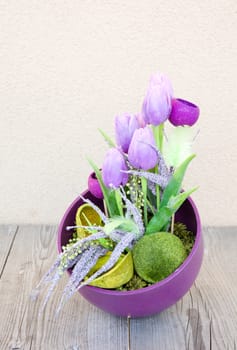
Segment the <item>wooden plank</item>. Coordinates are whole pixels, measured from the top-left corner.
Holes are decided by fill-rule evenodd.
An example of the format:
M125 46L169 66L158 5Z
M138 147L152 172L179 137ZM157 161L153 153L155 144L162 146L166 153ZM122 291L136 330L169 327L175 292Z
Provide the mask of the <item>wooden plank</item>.
M116 349L127 349L127 319L118 318L103 312L90 305L79 295L75 295L62 311L58 318L54 317L62 290L67 280L66 275L54 296L50 301L43 315L39 316L39 310L43 297L42 295L35 301L29 298L30 293L42 275L52 263L56 255L56 228L48 226L25 226L19 228L14 239L10 240L11 248L6 250L9 254L4 264L5 268L0 281L0 325L0 349L48 350L61 349L73 350ZM237 242L237 228L208 228L204 229L205 245L204 262L200 273L193 287L177 304L160 314L152 317L131 320L131 350L147 349L151 350L156 349L177 350L237 349L237 276L236 272L237 260L236 250Z
M237 275L236 271L237 263L237 228L204 228L205 246L204 262L200 273L194 285L191 289L177 304L160 314L146 319L141 319L131 320L131 333L132 341L131 348L136 350L145 349L153 350L158 349L176 350L185 349L205 350L210 349L237 349Z
M17 231L17 225L0 225L0 280L3 273L10 251L11 248Z
M51 265L56 255L56 228L48 226L20 226L13 244L0 284L0 305L1 309L0 316L0 349L15 349L34 350L41 349L48 350L65 349L69 350L104 349L126 349L126 320L104 313L88 303L78 294L71 299L62 311L58 318L55 318L55 311L60 299L62 289L65 284L67 277L66 275L54 296L49 302L45 311L40 317L39 310L42 303L42 295L34 302L29 296L32 290L37 284L39 280Z

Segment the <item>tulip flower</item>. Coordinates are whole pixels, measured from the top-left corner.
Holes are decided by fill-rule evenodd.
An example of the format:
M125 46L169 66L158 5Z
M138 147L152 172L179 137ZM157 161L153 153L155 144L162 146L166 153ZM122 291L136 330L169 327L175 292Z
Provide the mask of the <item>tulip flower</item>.
M171 113L169 117L169 121L175 126L182 126L186 125L191 126L196 123L198 119L200 111L198 106L188 101L181 99L177 98L172 100L172 108Z
M147 126L144 128L137 129L134 133L128 152L128 159L132 166L135 168L146 170L150 169L156 166L158 162L158 154L155 147L155 140L152 132L150 128Z
M103 181L106 187L113 187L117 188L121 185L125 185L127 183L128 179L128 175L126 172L128 169L125 160L123 156L119 150L115 148L111 148L107 153L102 167L102 175Z
M142 113L136 115L139 125L140 128L144 128L146 125L146 124L143 118Z
M172 105L171 103L173 94L172 86L170 81L165 75L161 74L156 74L151 78L147 93L144 100L142 108L143 117L146 124L151 124L157 126L161 124L167 120L170 114Z
M127 153L134 131L139 128L139 123L138 119L135 115L123 114L125 115L116 116L115 119L115 133L117 145L120 146L123 152Z

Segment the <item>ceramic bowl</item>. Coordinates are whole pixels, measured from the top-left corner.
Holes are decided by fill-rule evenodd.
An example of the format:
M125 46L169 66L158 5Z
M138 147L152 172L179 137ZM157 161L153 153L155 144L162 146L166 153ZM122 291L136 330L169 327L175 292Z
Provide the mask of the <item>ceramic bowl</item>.
M158 313L174 304L186 294L194 282L199 272L201 266L203 255L203 241L200 218L198 211L192 199L188 198L176 213L175 220L179 222L183 222L195 235L195 243L191 252L181 266L165 279L150 286L138 290L130 291L119 291L111 290L90 286L84 286L78 291L85 299L99 308L114 315L126 317L143 317ZM58 251L61 252L61 246L66 245L73 232L65 230L67 226L71 226L75 224L75 218L78 207L83 203L79 196L73 202L66 211L59 226L58 233ZM103 202L99 199L94 197L89 191L84 191L83 196L90 199L97 205L101 206Z

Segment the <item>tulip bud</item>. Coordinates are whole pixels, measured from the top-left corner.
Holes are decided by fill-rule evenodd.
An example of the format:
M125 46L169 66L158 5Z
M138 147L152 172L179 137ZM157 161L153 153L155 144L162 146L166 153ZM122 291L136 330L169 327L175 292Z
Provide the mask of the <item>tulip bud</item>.
M167 120L170 114L171 110L171 103L173 92L172 86L170 81L165 75L156 73L151 78L147 93L144 100L142 108L143 117L146 124L151 124L156 126L161 124Z
M198 119L200 111L198 106L188 101L181 99L173 99L172 102L172 108L169 120L174 126L182 126L186 125L191 126L196 123Z
M113 187L117 188L121 185L125 185L127 183L128 179L128 174L124 172L128 170L126 163L124 158L119 150L115 148L111 148L107 153L102 167L102 175L103 181L106 187Z
M115 119L115 133L117 145L120 146L123 152L127 153L133 134L135 130L139 128L139 123L137 117L133 115L125 114L124 115L116 116Z
M136 117L138 121L139 127L139 128L143 128L147 125L146 124L142 115L142 113L138 114L137 113Z
M152 131L147 125L145 128L140 128L135 131L128 151L128 159L132 166L135 168L146 170L150 169L156 166L158 162L158 154L155 148L155 140Z

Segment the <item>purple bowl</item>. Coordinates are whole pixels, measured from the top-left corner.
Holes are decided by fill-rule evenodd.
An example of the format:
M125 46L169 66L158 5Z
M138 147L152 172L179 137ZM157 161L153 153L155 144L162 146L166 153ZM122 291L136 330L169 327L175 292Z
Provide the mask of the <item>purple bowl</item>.
M180 209L176 212L175 220L184 223L195 235L195 243L191 252L181 266L165 279L150 286L145 288L133 291L118 291L99 288L91 286L82 287L79 292L86 299L97 307L114 315L126 317L143 317L158 313L174 304L186 294L194 282L199 272L201 266L203 255L203 242L200 218L196 207L190 196L183 204ZM68 226L74 225L75 221L76 211L83 202L78 196L66 211L61 221L58 231L58 251L61 252L61 247L66 244L73 234L65 229ZM87 198L91 199L96 204L101 206L102 201L96 198L88 191L82 194Z

